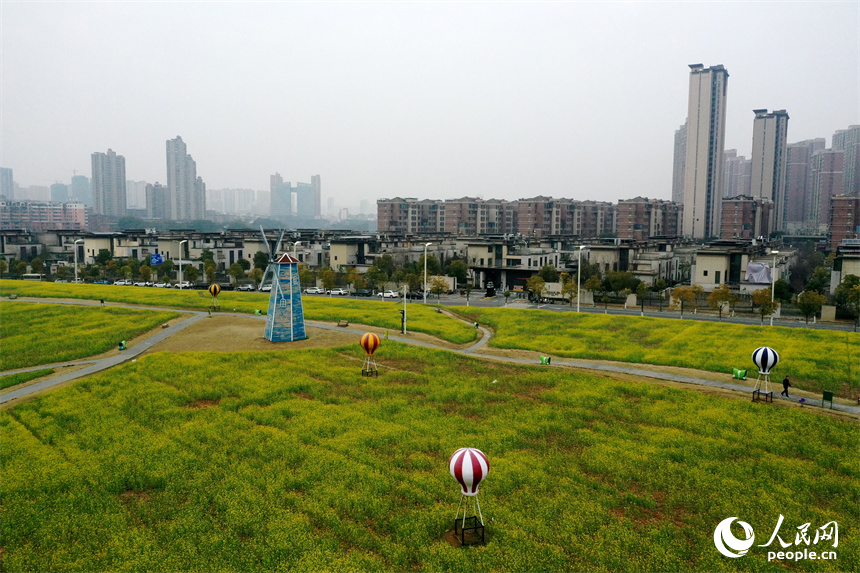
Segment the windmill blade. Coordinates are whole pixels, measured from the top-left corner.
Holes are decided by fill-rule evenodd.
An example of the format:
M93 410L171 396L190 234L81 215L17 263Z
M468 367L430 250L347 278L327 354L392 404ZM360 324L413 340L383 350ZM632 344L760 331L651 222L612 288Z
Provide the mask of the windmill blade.
M273 258L272 251L266 236L262 225L260 225L260 229L264 244L265 244L269 258L270 262Z
M275 258L280 251L281 244L285 231L286 230L282 229L275 249ZM272 257L272 260L274 260L274 257Z
M264 286L266 279L271 269L271 264L267 265L262 278L260 282L260 289Z

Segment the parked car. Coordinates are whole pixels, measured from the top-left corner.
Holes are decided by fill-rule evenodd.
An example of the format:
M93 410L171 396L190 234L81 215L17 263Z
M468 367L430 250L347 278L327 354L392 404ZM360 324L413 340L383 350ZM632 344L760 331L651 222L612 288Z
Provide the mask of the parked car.
M320 287L309 287L304 290L305 295L306 294L325 294L325 289L324 289Z
M178 288L186 289L191 288L191 283L187 281L183 281L181 282L176 284L175 287Z
M417 291L410 291L406 293L406 298L412 300L423 300L423 292Z
M53 282L58 283L67 283L68 281L64 279L57 279Z
M334 296L345 296L349 294L345 289L341 288L336 288L329 290L327 294Z
M387 290L377 294L377 296L384 298L399 298L399 294L397 292L389 290Z
M220 286L222 291L231 291L235 290L235 285L232 283L222 283L218 286Z
M366 289L357 289L353 294L355 295L353 296L366 297L370 297L372 294L370 290Z
M154 287L159 288L169 288L169 283L159 282L154 284Z
M134 282L133 286L142 287L148 286L146 281L139 281L138 282Z
M107 285L111 284L110 281L106 280L97 280L93 282L93 284L100 285Z
M270 292L272 289L272 285L270 284L268 284L260 288L260 291L263 292Z
M252 284L242 284L235 290L242 291L255 291L256 287Z
M73 280L69 282L75 283L82 284L85 282L84 279L80 278L76 279L73 279Z
M122 279L118 280L113 283L114 285L125 286L130 286L134 283L130 280L129 280Z

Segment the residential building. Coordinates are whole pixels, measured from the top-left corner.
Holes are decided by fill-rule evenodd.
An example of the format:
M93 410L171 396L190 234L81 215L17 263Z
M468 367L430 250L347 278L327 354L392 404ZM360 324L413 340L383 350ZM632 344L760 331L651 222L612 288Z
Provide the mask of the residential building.
M146 209L146 190L149 184L145 181L134 181L130 180L126 182L127 190L127 203L128 209Z
M70 192L72 201L82 203L88 206L92 206L93 204L92 186L89 178L83 175L74 175L71 179Z
M724 151L723 190L722 197L732 197L742 195L750 195L752 162L744 156L737 156L737 150L733 149Z
M860 239L860 197L844 194L831 197L830 218L828 236L829 251L835 253L845 239Z
M4 198L7 200L15 200L13 174L13 170L10 168L4 168L0 167L0 198Z
M860 239L845 239L836 247L831 276L829 294L834 294L836 289L845 277L849 275L860 276Z
M813 153L824 149L826 141L822 138L817 138L789 144L787 145L786 154L785 215L785 226L787 230L797 231L806 229L807 214L806 209L809 203L809 195L812 191L813 180L812 157Z
M785 110L776 110L770 113L765 109L755 109L754 113L751 186L750 196L771 200L773 204L773 217L771 218L769 232L763 235L769 236L773 231L784 231L785 192L787 157L787 133L789 116Z
M81 203L57 202L17 201L0 200L0 229L8 230L15 229L24 229L31 232L36 232L52 230L86 230L88 221L86 207Z
M764 283L756 283L747 281L746 273L749 263L754 262L761 263L771 268L775 257L777 268L771 270L771 277L779 278L786 275L788 263L793 253L781 249L777 257L772 256L765 243L755 241L729 240L718 240L707 244L696 250L694 263L691 269L691 283L702 286L705 292L711 292L722 284L726 284L735 292L745 294L771 286L770 282Z
M92 154L92 181L94 208L94 214L118 218L126 215L126 196L125 158L109 148L106 153L96 152Z
M814 152L812 156L812 174L813 178L812 191L808 197L807 210L807 228L825 230L830 221L831 197L843 194L843 166L844 152L835 150L827 149Z
M322 218L321 205L321 178L319 174L311 176L311 186L313 189L313 200L314 204L313 215L314 218Z
M170 211L171 207L170 200L170 193L167 187L157 182L154 184L147 184L145 191L146 215L148 219L161 219L163 220L170 219Z
M293 216L306 220L312 220L320 217L320 175L313 175L311 183L297 183L294 188L290 182L285 182L278 172L270 176L270 215L285 222L287 218Z
M833 135L831 148L835 151L841 151L843 154L843 174L842 193L860 198L860 125L855 125L843 130L839 130Z
M61 203L70 201L69 190L69 186L65 184L61 183L55 183L50 186L50 192L51 202L57 202Z
M722 64L706 68L701 64L692 64L690 74L687 125L687 151L685 165L685 173L683 235L697 239L715 236L719 233L723 167L723 156L725 132L725 119L728 73Z
M682 216L682 208L674 202L656 199L638 197L630 200L619 200L617 208L617 236L622 239L626 238L640 241L654 237L677 236L679 225L679 216Z
M197 176L196 164L191 155L188 154L186 144L179 135L174 139L166 141L167 185L170 201L170 220L180 221L201 220L206 219L206 198L205 185L201 177Z
M767 198L744 196L738 196L730 198L724 198L722 202L722 213L720 239L755 239L769 236L768 230L771 226L773 203Z
M687 136L687 127L685 123L676 130L674 138L673 172L672 185L672 201L678 204L683 204L684 196L685 175Z

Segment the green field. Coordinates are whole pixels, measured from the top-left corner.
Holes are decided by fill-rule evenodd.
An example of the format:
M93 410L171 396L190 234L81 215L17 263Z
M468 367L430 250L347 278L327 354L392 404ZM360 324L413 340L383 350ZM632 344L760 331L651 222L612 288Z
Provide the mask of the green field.
M97 300L154 306L166 306L201 311L207 311L212 299L206 291L166 289L104 285L90 285L2 280L0 284L0 297L15 294L28 297ZM403 307L388 301L343 299L333 297L308 295L303 297L304 316L307 320L330 321L346 320L352 323L366 324L398 331L401 325L399 311ZM422 332L455 343L466 343L475 340L476 334L473 327L436 312L433 307L420 304L407 304L408 327L410 331ZM246 312L252 314L258 309L265 313L268 307L269 295L265 293L253 293L222 291L218 298L220 308L224 311Z
M548 311L499 308L458 307L452 309L493 328L495 332L489 345L500 348L526 349L568 358L595 359L685 367L730 374L733 368L754 368L751 358L752 352L760 346L770 346L780 354L781 361L773 371L774 381L788 375L796 387L812 391L831 390L844 397L857 398L860 391L860 333L798 328L742 325L714 322L584 313L560 313Z
M2 341L2 352L0 356L0 371L70 360L92 356L116 347L120 340L130 340L162 323L179 316L178 312L101 307L35 304L19 302L0 304L0 337Z
M0 413L3 571L199 570L572 571L777 571L856 571L858 567L858 426L797 408L779 408L550 368L500 365L449 353L386 342L379 351L380 378L361 377L361 351L355 347L287 352L153 354ZM721 557L712 543L715 524L732 515L751 524L764 544L782 513L782 538L792 540L797 527L809 522L813 529L835 519L839 527L838 561L767 563L765 548L755 548L741 560ZM486 546L462 550L444 541L459 502L459 487L447 472L447 458L461 445L481 448L492 465L480 496L490 538Z

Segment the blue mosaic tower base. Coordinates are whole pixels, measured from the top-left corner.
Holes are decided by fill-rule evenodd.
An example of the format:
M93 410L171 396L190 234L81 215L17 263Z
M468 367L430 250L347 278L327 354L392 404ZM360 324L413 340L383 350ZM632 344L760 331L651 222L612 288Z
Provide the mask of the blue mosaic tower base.
M306 336L297 261L288 255L283 255L279 261L272 263L273 278L264 337L273 342L304 340Z

